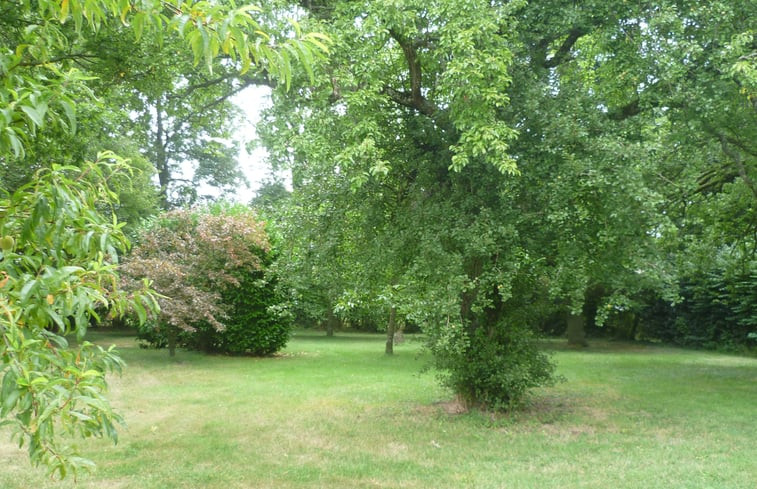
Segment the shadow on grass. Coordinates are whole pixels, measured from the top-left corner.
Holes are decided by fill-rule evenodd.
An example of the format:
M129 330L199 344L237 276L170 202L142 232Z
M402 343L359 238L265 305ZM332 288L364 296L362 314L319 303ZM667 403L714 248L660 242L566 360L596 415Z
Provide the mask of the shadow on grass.
M542 340L538 343L546 350L557 352L577 352L591 354L596 354L609 353L616 354L620 353L627 354L632 354L636 353L643 354L650 354L667 353L686 350L662 344L630 341L624 340L590 339L585 347L568 344L567 340L563 338L551 338Z
M320 331L298 330L293 333L292 338L297 341L328 342L380 342L385 341L386 337L384 334L378 333L341 332L337 332L332 336L327 336L325 332Z

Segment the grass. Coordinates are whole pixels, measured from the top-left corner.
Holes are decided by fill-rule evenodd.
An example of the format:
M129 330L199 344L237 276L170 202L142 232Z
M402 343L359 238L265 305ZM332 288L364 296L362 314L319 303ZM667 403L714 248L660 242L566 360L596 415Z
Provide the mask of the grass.
M344 334L328 339L320 333L298 333L280 357L262 359L209 356L180 352L175 362L163 351L139 350L131 338L115 333L98 333L97 342L118 344L129 366L122 377L111 380L113 402L128 421L117 446L99 440L84 442L85 453L99 465L96 472L77 481L54 482L30 467L25 455L8 442L8 433L0 430L0 489L52 488L279 488L482 488L682 488L757 489L757 359L657 347L601 343L581 351L558 351L555 358L566 383L535 392L526 408L504 417L474 411L455 415L449 394L438 387L432 373L419 373L424 363L418 343L411 341L398 345L395 357L384 356L381 335Z

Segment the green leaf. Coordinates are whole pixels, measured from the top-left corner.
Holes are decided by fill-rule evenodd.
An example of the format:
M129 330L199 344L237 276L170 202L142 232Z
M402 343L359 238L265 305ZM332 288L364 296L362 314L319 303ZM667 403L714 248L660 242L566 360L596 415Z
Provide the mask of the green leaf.
M9 142L14 154L16 158L23 158L25 155L25 150L23 144L16 134L12 127L6 127L6 136Z
M131 23L132 28L134 32L135 38L138 43L141 40L147 18L147 14L143 12L138 11L132 18Z
M21 106L21 110L30 118L35 125L41 128L44 124L44 118L47 111L47 104L40 104L36 106L24 105Z
M16 386L14 381L13 388L6 391L5 388L3 389L2 410L0 410L0 418L6 417L8 413L14 409L19 398L21 393L17 386Z
M19 294L19 299L22 304L29 302L29 297L38 286L38 281L35 279L29 279L23 286Z
M62 98L59 102L65 113L68 120L71 133L75 134L77 130L77 123L76 112L75 107L73 102L67 99Z

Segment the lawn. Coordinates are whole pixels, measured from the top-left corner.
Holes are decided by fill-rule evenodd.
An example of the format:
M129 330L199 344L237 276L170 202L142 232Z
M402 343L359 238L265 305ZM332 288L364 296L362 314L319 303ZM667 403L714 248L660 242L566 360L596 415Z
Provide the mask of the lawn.
M97 342L117 344L129 366L123 376L111 379L113 403L128 421L117 446L99 440L84 442L85 454L97 462L97 471L77 481L52 482L41 469L31 469L24 453L8 442L8 431L0 431L0 489L87 488L169 489L174 488L436 488L613 488L757 489L757 358L625 344L598 343L583 351L557 351L555 358L566 382L534 393L526 409L503 417L479 412L457 413L448 393L438 386L432 373L420 371L425 364L419 343L411 340L397 346L395 357L384 356L382 336L345 333L329 339L320 333L298 332L281 356L262 359L207 356L180 351L175 361L165 351L140 350L131 338L117 332L97 333Z

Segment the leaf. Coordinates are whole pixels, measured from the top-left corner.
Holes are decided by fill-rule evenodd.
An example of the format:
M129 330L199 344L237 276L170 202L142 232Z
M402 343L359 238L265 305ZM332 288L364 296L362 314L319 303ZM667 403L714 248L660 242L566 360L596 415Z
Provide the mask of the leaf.
M125 3L121 8L120 17L121 21L123 25L128 25L128 23L126 19L127 14L130 12L132 7L130 3L126 2Z
M49 380L45 377L43 376L42 376L34 378L30 383L30 386L40 385L41 384L48 384Z
M256 12L262 12L261 8L254 5L245 5L237 9L237 12L243 13Z
M75 134L77 130L77 122L75 106L70 100L62 98L59 102L65 113L69 123L69 128L72 134Z
M32 279L25 283L21 290L19 294L19 299L22 304L28 302L29 297L38 284L37 279Z
M6 132L7 138L13 151L15 158L23 158L25 155L25 151L24 147L22 143L16 134L12 127L7 127Z
M42 104L38 105L39 106L22 105L21 109L32 121L35 125L41 128L44 124L44 117L47 110L47 106Z
M188 41L193 52L194 62L196 66L199 62L199 60L203 57L204 43L202 34L197 30L192 30L188 36Z
M69 15L69 0L61 0L60 17L60 19L61 23L65 23Z
M4 393L2 401L2 407L0 410L0 418L4 418L15 406L19 398L21 393L17 386L14 385L12 389Z
M131 24L134 31L136 41L139 42L143 34L145 23L147 18L147 14L143 12L138 12L133 16Z

